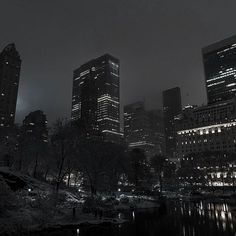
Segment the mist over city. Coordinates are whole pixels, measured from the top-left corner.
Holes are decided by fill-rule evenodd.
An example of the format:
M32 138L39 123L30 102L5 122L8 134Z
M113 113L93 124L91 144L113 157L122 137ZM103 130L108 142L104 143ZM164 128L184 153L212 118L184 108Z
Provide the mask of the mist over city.
M0 235L65 236L127 236L156 235L191 236L213 235L234 236L236 232L236 49L235 13L236 1L208 1L138 0L62 1L0 0L0 26L1 30L0 49Z

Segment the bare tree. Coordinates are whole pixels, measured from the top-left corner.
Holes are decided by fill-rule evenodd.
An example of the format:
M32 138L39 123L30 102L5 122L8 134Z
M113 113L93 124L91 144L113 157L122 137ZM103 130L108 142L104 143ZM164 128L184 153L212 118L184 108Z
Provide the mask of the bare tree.
M56 182L56 190L58 191L61 183L68 172L68 164L70 161L70 159L73 155L73 151L75 146L75 142L72 129L71 124L67 122L62 120L58 120L54 126L53 133L51 138L51 142L52 154L55 159Z
M116 189L119 177L124 171L124 163L125 157L124 159L125 154L124 149L122 146L110 143L97 140L87 140L80 144L80 148L76 151L78 151L78 156L80 168L84 174L89 183L92 196L98 192L96 191L104 191L106 190L111 191Z
M146 180L149 180L151 176L150 173L150 167L147 162L145 154L143 150L138 148L135 148L129 152L129 157L128 162L127 164L129 165L128 178L130 182L134 184L136 188L139 187L140 187L144 184L141 184L148 181Z

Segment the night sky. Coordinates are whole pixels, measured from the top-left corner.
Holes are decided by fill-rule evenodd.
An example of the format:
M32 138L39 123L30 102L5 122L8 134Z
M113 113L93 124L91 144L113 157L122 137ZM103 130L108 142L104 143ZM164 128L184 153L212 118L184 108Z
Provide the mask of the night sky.
M121 103L126 104L144 98L149 108L161 108L162 100L161 91L176 86L181 87L183 104L199 104L206 103L206 97L201 52L202 47L232 35L236 34L236 16L235 12L236 6L236 0L160 0L74 0L0 0L0 28L1 32L0 45L1 51L7 43L15 42L17 49L20 53L23 62L22 66L17 108L17 122L21 122L22 118L31 111L41 108L46 114L50 123L61 117L70 117L73 70L89 60L105 53L109 53L120 59Z

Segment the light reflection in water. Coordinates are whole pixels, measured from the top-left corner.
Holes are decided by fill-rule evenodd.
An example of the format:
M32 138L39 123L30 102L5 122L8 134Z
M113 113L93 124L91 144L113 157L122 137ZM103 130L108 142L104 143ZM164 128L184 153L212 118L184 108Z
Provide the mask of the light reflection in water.
M209 202L207 205L207 209L210 210L211 208L211 204Z
M234 220L232 214L231 209L227 203L211 203L202 201L198 203L190 202L180 202L179 212L183 219L186 219L186 217L192 218L190 222L188 221L181 221L182 225L182 235L188 235L190 236L201 235L198 230L198 227L194 229L194 226L199 225L203 227L203 228L212 225L211 227L216 229L224 234L229 235L234 235Z
M135 212L133 210L132 215L133 220L135 220Z
M199 202L173 201L168 201L167 206L166 213L164 213L160 216L158 212L146 212L132 211L127 214L124 212L116 214L120 219L127 217L130 221L130 223L124 224L119 224L112 227L95 227L75 229L72 234L55 234L49 236L59 235L60 236L92 236L96 235L101 236L132 236L130 235L139 236L152 236L156 235L161 236L206 236L236 236L235 227L235 215L233 214L231 205L220 203Z
M224 222L226 219L225 212L223 211L221 211L221 217Z
M226 223L224 222L222 223L223 229L225 232L226 230Z
M224 203L223 206L223 211L226 211L226 207Z
M234 229L233 223L230 223L230 227L233 231Z
M185 236L185 227L183 225L183 236Z
M203 210L203 204L201 200L200 205L200 210Z
M208 215L209 219L212 219L212 212L210 211L208 211Z
M181 208L181 213L184 214L182 205Z

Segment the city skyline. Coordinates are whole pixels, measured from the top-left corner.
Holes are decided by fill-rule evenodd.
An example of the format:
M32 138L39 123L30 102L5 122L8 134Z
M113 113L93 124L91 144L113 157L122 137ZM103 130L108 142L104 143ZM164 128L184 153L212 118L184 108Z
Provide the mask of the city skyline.
M163 102L163 98L161 98L163 90L157 92L159 93L159 101L155 104L154 104L151 105L146 102L146 96L140 96L136 99L131 99L131 101L136 102L141 99L143 99L147 104L147 106L150 109L156 108L157 109L162 109ZM188 99L190 98L191 101L191 97L189 96L189 92L183 95L184 104L187 105L200 105L207 104L207 91L205 91L205 97L204 101L203 101L199 103L190 103ZM20 114L20 119L17 115L17 112L16 115L16 123L21 123L26 115L30 112L37 110L37 107L41 108L35 104L36 106L36 108L27 110L22 116ZM229 39L227 38L235 38L236 36L234 35L214 42L212 42L207 46L201 48L199 51L200 52L206 48L213 46L211 45L216 45L221 43L222 41L227 40ZM56 121L56 119L64 118L69 119L70 119L70 113L65 116L55 116L53 121L52 119L50 122L51 124ZM122 102L122 96L121 98L121 102L122 106L128 105L131 102L127 102L125 104L123 100ZM171 89L175 86L171 86L171 85L164 90L167 90ZM22 101L17 101L17 106L19 106L19 103ZM109 54L109 52L107 52L103 54ZM203 69L203 77L204 75L204 67ZM203 91L205 89L200 89L200 91ZM91 59L87 59L88 62ZM85 63L83 63L79 66L81 66ZM205 82L205 78L203 82L204 84ZM176 85L178 86L177 82ZM96 56L99 57L99 56L100 55ZM97 57L92 57L95 58ZM19 100L19 95L18 98Z
M11 19L1 21L2 37L0 44L1 49L10 42L14 41L22 57L23 61L19 94L19 100L17 108L17 122L21 121L28 112L39 109L44 110L51 124L57 117L70 116L71 77L72 71L85 61L106 53L110 53L121 60L121 92L122 104L126 104L145 98L149 107L156 108L161 107L161 91L176 86L182 87L183 95L183 103L199 104L206 103L206 94L204 90L204 74L202 65L201 48L205 46L234 34L233 26L234 18L233 11L235 3L227 2L228 9L224 10L226 6L218 0L213 7L204 1L192 4L186 1L180 3L160 2L152 1L148 3L144 1L136 2L132 1L108 3L102 0L99 5L93 2L93 9L89 7L89 3L80 3L72 0L70 5L62 1L57 1L57 8L53 8L52 3L39 3L33 4L28 1L3 1L6 11L11 10L16 20ZM224 15L219 24L218 18L219 12ZM89 14L85 22L83 18L84 14ZM83 9L79 15L75 9ZM7 16L2 13L1 18L5 20ZM135 83L135 90L131 87ZM52 87L54 92L52 97Z
M235 15L236 1L143 0L69 0L34 1L30 0L1 0L0 27L1 31L0 50L0 235L49 235L87 236L91 235L148 236L158 235L187 236L209 235L236 236L236 46Z
M227 53L228 50L231 49L231 43L232 45L232 50L234 50L236 35L231 36L212 43L202 48L202 54L203 66L205 74L205 80L206 98L209 92L208 89L207 80L208 76L206 73L206 67L205 63L206 59L206 55L210 55L209 57L210 59L209 61L214 59L211 59L211 55L217 55L219 50L219 53ZM120 113L120 119L121 131L123 128L123 117L122 117L124 112L123 107L130 104L120 104L121 108ZM106 55L110 56L108 55L110 54L106 53L102 56L100 54L100 56L87 62L82 64L79 68L75 69L74 72L80 68L81 68L93 61L95 61L100 58ZM2 52L3 52L9 47L14 47L14 51L15 49L15 43L10 43L4 47ZM162 91L162 93L168 90L174 89L173 85L172 87ZM192 106L192 105L196 106L197 105L195 104L190 104L187 100L187 106ZM164 103L163 96L161 100L161 104L163 107ZM229 70L230 65L226 65L226 66L225 70ZM162 109L158 106L154 106L154 108L158 109ZM207 98L206 104L209 103L209 98ZM227 82L231 87L232 78L231 82ZM144 101L147 106L145 98L143 98L143 103ZM63 117L67 119L71 119L69 116L67 117ZM57 119L61 119L62 117L57 117L55 118ZM184 109L185 105L182 105L183 110ZM217 72L218 74L219 70L219 68L215 73ZM33 110L28 111L32 113ZM151 111L151 108L147 109ZM24 116L21 120L23 121ZM213 85L215 85L213 80ZM134 103L138 101L137 99ZM203 102L200 106L204 104ZM14 115L14 120L15 118L15 113ZM200 104L197 104L198 107L199 105ZM18 95L17 100L19 97ZM221 81L220 84L222 83ZM72 94L73 96L73 91ZM233 94L231 97L232 98Z

